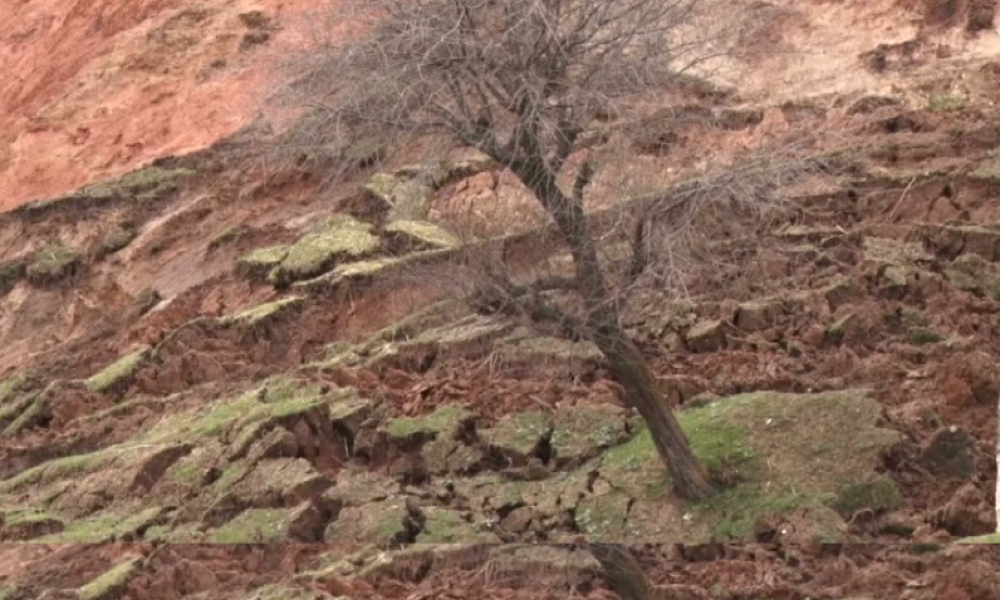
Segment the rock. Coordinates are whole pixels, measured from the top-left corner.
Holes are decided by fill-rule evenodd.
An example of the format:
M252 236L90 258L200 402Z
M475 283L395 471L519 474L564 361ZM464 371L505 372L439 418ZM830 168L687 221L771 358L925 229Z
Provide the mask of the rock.
M819 346L823 344L826 338L826 330L818 324L813 324L804 332L802 338L804 342L812 346Z
M890 298L898 299L906 294L908 287L908 277L907 272L904 268L893 265L883 267L879 276L879 289Z
M946 505L935 513L932 520L935 525L946 530L953 535L963 537L981 535L994 531L994 517L993 510L986 498L986 494L982 493L975 485L968 483L959 489Z
M524 412L506 415L493 427L479 432L479 436L495 451L520 463L526 461L529 456L535 454L542 442L550 436L552 429L551 419L544 413L537 411Z
M741 304L737 309L734 319L735 326L743 331L754 332L772 327L783 312L783 304L778 301L760 301Z
M722 320L712 320L710 321L703 321L693 326L686 334L686 340L687 346L691 351L699 353L717 351L725 347L727 338L725 324Z
M921 465L936 475L946 476L965 479L972 476L975 472L975 464L972 452L972 438L967 432L956 427L940 429L934 436L929 444L923 451L920 458Z
M578 406L563 408L557 411L553 420L553 431L550 444L554 455L561 464L574 463L585 460L605 448L616 445L628 439L629 435L627 430L624 411L619 407L601 404L589 406Z
M421 455L429 473L436 475L443 475L449 473L464 474L472 472L476 469L483 457L482 453L478 449L464 444L454 439L444 437L440 437L422 447Z

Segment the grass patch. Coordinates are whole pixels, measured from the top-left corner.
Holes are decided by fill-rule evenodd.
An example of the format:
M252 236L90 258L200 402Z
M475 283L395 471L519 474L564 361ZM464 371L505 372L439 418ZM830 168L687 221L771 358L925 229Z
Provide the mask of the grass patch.
M49 409L47 393L42 392L25 399L24 402L16 406L8 407L11 411L4 411L3 416L12 416L18 414L9 425L3 430L3 435L9 437L15 436L23 430L34 425L38 422L47 414ZM20 410L19 414L14 411Z
M989 545L1000 544L1000 533L991 533L986 535L962 538L956 543L961 544L970 544L983 545L981 544Z
M0 482L0 493L10 493L28 485L36 484L41 485L70 475L94 472L114 460L114 454L104 451L95 453L71 456L52 460L21 472L14 476Z
M98 257L103 257L117 252L128 246L135 238L137 234L134 229L118 227L105 234L98 246L96 253Z
M284 260L288 254L289 246L280 245L256 249L238 260L237 265L237 273L244 277L251 278L264 278Z
M141 367L150 355L150 348L143 348L122 357L98 373L87 379L85 383L88 390L94 393L105 393L114 391L128 386L137 370Z
M180 180L196 173L190 169L167 169L151 166L127 174L116 180L100 182L86 186L75 195L94 199L107 200L130 197L140 200L149 200L158 199L178 189Z

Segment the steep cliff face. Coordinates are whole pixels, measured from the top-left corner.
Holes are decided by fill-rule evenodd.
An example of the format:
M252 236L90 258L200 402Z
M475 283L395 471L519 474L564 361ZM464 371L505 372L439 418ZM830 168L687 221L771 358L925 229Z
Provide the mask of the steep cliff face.
M663 186L752 149L805 144L831 164L781 191L797 210L759 235L768 242L747 261L738 244L719 243L719 266L693 278L683 297L648 289L627 309L626 326L649 357L698 454L728 491L708 504L679 505L644 428L634 419L595 347L472 313L450 290L451 265L501 246L512 262L539 262L544 240L538 210L510 175L472 154L434 163L360 167L332 190L312 163L272 165L260 159L279 133L254 121L271 54L294 42L294 25L315 3L309 0L29 0L0 5L0 200L0 307L0 541L39 544L0 547L0 598L68 597L377 598L610 598L593 560L572 546L538 546L538 542L620 541L641 544L642 563L671 596L717 600L746 597L987 598L1000 585L997 552L958 545L992 531L1000 344L1000 39L993 25L995 3L976 0L781 1L752 4L757 24L743 33L746 54L715 66L722 87L693 81L644 125L627 155L605 166L592 200L602 208L622 199L600 197L604 176ZM388 216L405 203L406 219Z
M281 35L277 24L311 3L300 0L129 0L34 0L6 2L0 7L3 30L0 34L0 190L0 209L12 208L25 201L59 196L92 180L119 175L161 156L186 153L204 147L241 127L254 112L261 52Z

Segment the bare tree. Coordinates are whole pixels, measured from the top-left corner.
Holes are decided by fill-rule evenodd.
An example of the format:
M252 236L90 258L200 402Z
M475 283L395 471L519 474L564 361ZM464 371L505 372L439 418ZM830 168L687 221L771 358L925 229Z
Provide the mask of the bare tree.
M622 308L640 280L664 272L664 252L696 214L709 215L708 221L726 223L773 185L772 169L756 164L677 188L670 195L654 195L627 202L618 197L609 210L589 208L585 198L615 130L608 122L626 123L626 115L639 114L642 102L674 87L681 77L727 53L727 35L735 31L740 11L729 2L709 0L341 0L313 21L316 35L294 62L297 72L281 95L312 111L307 143L345 147L375 139L397 148L418 138L448 140L482 152L514 175L539 204L571 257L573 269L566 275L517 281L505 268L479 268L474 305L478 310L521 314L556 326L562 334L591 340L603 354L630 402L645 420L677 494L688 500L703 500L714 491L660 389L649 364L622 326ZM625 251L625 260L611 260L605 246ZM706 211L709 201L716 202L716 212Z

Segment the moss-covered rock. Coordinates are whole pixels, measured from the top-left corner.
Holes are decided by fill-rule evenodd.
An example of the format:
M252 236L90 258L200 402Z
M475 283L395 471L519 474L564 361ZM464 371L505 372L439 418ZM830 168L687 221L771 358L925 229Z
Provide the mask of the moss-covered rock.
M479 431L479 436L494 450L506 456L522 461L535 454L543 442L548 439L552 431L552 420L547 414L536 411L530 411L505 415L494 427Z
M325 542L331 544L370 543L377 544L402 543L410 541L416 526L403 499L391 499L362 506L344 508L337 519L327 527L324 537Z
M16 509L4 513L3 525L0 529L0 539L7 541L22 541L59 533L65 529L64 521L44 510L34 509Z
M225 544L272 543L287 541L318 541L314 537L320 521L320 516L312 504L307 502L300 506L292 509L281 508L269 509L250 509L243 512L230 521L210 533L209 538L210 543Z
M262 304L247 310L221 318L219 322L226 326L236 326L246 329L253 329L265 326L303 308L306 300L297 296L290 297Z
M286 256L269 274L270 281L276 285L286 285L294 281L315 277L331 269L338 260L360 258L377 250L380 244L379 240L371 231L371 226L346 215L339 215L331 218L323 224L301 238L289 248Z
M976 254L962 254L946 266L945 274L951 284L956 288L982 295L995 301L1000 301L1000 266L988 261Z
M195 174L193 170L184 168L172 169L150 166L127 174L116 180L100 182L86 186L74 195L103 200L130 198L142 201L147 201L160 199L177 190L182 180Z
M416 538L416 542L420 544L486 543L495 543L501 541L495 534L477 527L465 519L456 511L438 507L427 507L422 510L424 518L420 532Z
M441 226L430 222L413 220L400 219L387 224L384 229L386 233L398 238L406 250L452 248L460 245L460 240Z
M404 439L422 435L429 436L447 436L454 435L462 424L471 418L471 414L463 407L456 405L444 405L427 415L419 417L402 417L390 419L380 427L391 438Z
M565 408L558 410L553 417L553 428L550 444L553 454L559 462L578 462L593 456L602 450L621 443L629 438L625 412L618 406L602 405L584 405Z
M42 285L58 282L77 274L83 265L83 255L79 250L60 244L54 244L45 247L35 252L26 268L25 273L29 281L37 285Z
M149 357L151 352L151 348L142 348L122 357L98 373L89 378L85 381L88 390L94 393L112 393L121 392L130 385L135 374Z
M120 594L131 577L137 570L143 561L142 557L136 557L120 563L77 590L80 600L106 600Z
M434 188L432 184L421 181L416 178L411 178L384 173L377 173L371 177L364 187L365 191L372 197L381 203L388 209L390 220L405 219L423 219L426 215L428 205L434 193Z
M25 265L23 261L19 260L4 260L0 262L0 296L8 293L25 274Z
M117 252L128 246L135 238L137 234L133 228L115 227L103 235L98 244L95 253L98 258L104 257Z
M250 279L264 280L288 255L289 247L282 245L256 249L239 259L237 263L237 273L241 276Z
M63 531L37 539L37 543L54 544L94 544L101 543L127 536L136 536L162 517L164 510L156 505L138 511L122 512L113 510L107 511L76 521L68 521Z

